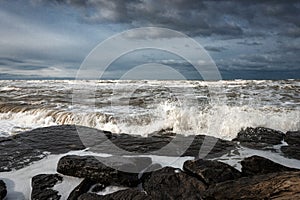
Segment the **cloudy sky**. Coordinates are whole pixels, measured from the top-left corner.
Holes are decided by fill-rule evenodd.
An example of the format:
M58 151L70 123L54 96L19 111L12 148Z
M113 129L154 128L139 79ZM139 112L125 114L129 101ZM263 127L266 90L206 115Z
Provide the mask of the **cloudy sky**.
M13 0L0 0L0 79L47 79L51 78L70 79L74 78L82 62L97 45L113 35L133 28L146 27L158 27L170 29L183 33L195 40L208 52L220 71L223 79L277 79L300 78L300 1L262 0L203 1L197 0ZM158 66L165 65L175 69L189 79L197 79L201 77L193 71L191 64L177 55L157 50L140 50L121 56L112 63L105 73L105 78L110 79L118 78L135 66L141 65L147 67L154 63ZM155 37L142 39L161 41L167 41L171 36L158 32ZM99 57L99 63L118 46L104 51ZM159 71L159 66L154 69Z

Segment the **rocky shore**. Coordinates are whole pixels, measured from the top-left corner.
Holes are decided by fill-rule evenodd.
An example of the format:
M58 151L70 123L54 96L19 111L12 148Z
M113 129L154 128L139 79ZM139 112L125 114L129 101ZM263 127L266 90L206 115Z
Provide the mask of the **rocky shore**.
M243 147L267 153L271 152L290 159L300 159L300 132L298 131L284 133L274 130L261 127L255 128L247 128L239 132L234 140L228 141L202 135L193 136L185 136L162 132L154 133L146 137L135 136L124 134L117 134L79 126L64 125L36 129L10 137L0 138L0 172L6 172L26 167L39 160L45 159L49 154L63 154L77 150L84 150L97 153L104 153L108 155L104 157L85 155L65 155L60 158L56 167L56 173L51 174L47 173L35 175L31 180L31 196L26 198L34 200L63 199L56 186L70 177L76 177L82 179L81 183L71 191L66 199L70 200L127 199L219 199L300 199L300 166L289 167L282 163L277 163L269 159L256 155L242 158L240 169L220 161L224 155L229 156ZM174 157L179 156L187 156L194 157L194 159L186 160L181 168L176 168L169 166L162 166L150 157L154 155ZM106 139L110 141L116 146L129 152L137 153L134 157L121 155L105 144ZM199 151L207 139L214 144L207 155L203 157L199 156ZM10 188L6 186L5 181L0 180L0 199L4 199ZM172 142L172 152L157 151ZM183 153L180 147L190 140L191 144ZM104 190L113 187L117 188L115 192L103 194ZM77 131L84 133L86 137L79 137ZM88 143L89 150L85 149Z

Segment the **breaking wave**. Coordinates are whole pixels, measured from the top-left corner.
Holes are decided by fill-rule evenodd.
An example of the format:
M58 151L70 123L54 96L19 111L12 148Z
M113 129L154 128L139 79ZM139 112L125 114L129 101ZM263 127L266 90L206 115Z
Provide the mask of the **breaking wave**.
M212 105L204 109L200 109L192 106L186 107L179 106L172 102L164 102L157 105L156 108L151 110L147 113L134 114L130 113L123 115L116 116L116 115L98 112L66 111L44 107L45 108L30 107L19 105L0 105L0 132L2 136L19 133L18 132L35 128L53 125L72 124L87 126L117 133L126 133L146 136L151 133L163 130L171 130L178 134L190 135L195 134L207 134L209 130L210 126L220 125L220 128L209 134L224 139L230 139L234 138L241 128L250 127L256 127L261 126L283 131L294 130L300 130L300 114L299 110L295 110L288 108L280 108L269 106L255 108L246 105L242 106Z

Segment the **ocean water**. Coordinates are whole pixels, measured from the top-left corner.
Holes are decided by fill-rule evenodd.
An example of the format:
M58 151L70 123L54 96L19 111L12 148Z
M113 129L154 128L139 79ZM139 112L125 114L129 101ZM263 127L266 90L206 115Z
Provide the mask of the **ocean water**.
M231 139L235 137L241 128L261 126L283 131L294 130L300 130L300 80L292 80L270 81L271 80L251 81L240 80L207 82L201 81L62 81L24 81L0 81L0 137L6 137L39 127L63 124L77 124L119 133L135 134L144 136L157 131L172 131L178 134L190 135L195 134L206 134L225 139ZM58 155L50 155L21 169L8 172L1 172L1 176L8 188L7 199L30 199L31 193L31 178L37 174L46 173L55 173L58 160L63 156L68 154L85 155L95 155L103 157L110 156L105 154L97 154L84 150ZM215 159L229 164L240 170L241 166L240 162L243 158L255 155L263 156L286 166L300 168L300 160L286 158L277 152L255 150L240 146L237 153L232 152ZM62 195L62 199L66 199L72 189L83 180L79 178L64 176L64 181L53 188ZM193 157L179 157L174 163L174 158L170 157L149 155L154 163L158 163L164 166L172 166L181 169L184 161L193 159ZM107 188L99 194L106 194L123 189L113 186Z
M224 139L233 139L241 128L262 126L283 131L294 130L300 130L300 80L281 80L277 81L267 80L256 81L252 80L212 81L207 82L203 81L124 81L62 80L44 80L32 81L21 80L17 81L0 81L0 137L17 134L25 130L52 125L69 124L81 125L119 133L125 133L146 136L154 132L166 130L185 135L198 134L212 135Z

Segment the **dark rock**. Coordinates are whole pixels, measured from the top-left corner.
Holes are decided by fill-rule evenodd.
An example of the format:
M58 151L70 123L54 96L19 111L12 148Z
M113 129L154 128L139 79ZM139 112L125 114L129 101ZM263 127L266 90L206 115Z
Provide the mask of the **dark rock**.
M118 135L112 134L111 142L120 148L127 151L132 152L146 154L166 156L189 156L198 157L201 148L201 153L206 157L213 158L227 153L231 150L235 148L234 142L223 140L209 136L202 135L190 136L178 135L174 136L164 135L149 135L148 137L134 136L123 134ZM108 146L101 144L100 148L97 144L95 147L91 148L92 151L109 153L115 155L119 152L115 152ZM172 149L161 149L164 147L171 144Z
M58 191L53 190L52 187L59 182L61 182L63 179L60 175L56 174L41 174L34 176L32 179L32 190L31 199L34 200L46 200L50 199L55 200L59 200L61 197L62 196L58 194Z
M116 156L101 158L102 157L84 156L69 155L61 158L58 163L57 171L65 175L73 176L83 178L87 178L94 181L99 182L105 185L109 185L114 184L114 185L135 186L139 183L138 174L133 172L139 172L149 166L152 162L150 158L140 157L132 158L134 157L127 158ZM107 166L109 163L113 168Z
M106 186L102 184L98 183L94 185L91 187L91 192L96 193L97 193L103 190L103 188L104 190Z
M5 197L7 193L7 189L5 184L4 181L0 180L0 200L3 200Z
M296 171L299 169L290 168L274 162L268 159L258 156L255 155L244 159L245 160L241 161L242 168L242 172L244 176L251 176L255 175L271 173L287 171Z
M239 141L242 145L250 148L259 149L263 149L266 147L274 145L280 144L284 137L284 133L272 129L260 127L256 128L247 127L249 128L244 129L239 132L237 136L234 140Z
M199 159L201 160L190 160L185 162L183 166L183 168L187 173L192 175L192 176L196 177L208 185L210 185L229 180L237 179L241 177L241 172L229 165L218 161L209 160L205 160Z
M93 185L96 184L95 182L90 180L91 179L85 179L69 194L71 195L69 195L67 200L77 200L79 196L83 194L88 192Z
M222 200L227 199L300 199L300 172L281 172L279 173L272 173L261 175L254 176L250 177L245 177L235 180L223 182L215 185L207 190L204 195L204 199L216 200L218 199Z
M70 125L62 125L35 129L10 137L0 138L0 150L1 154L0 161L0 171L8 171L21 168L33 162L41 159L49 153L54 154L59 154L68 152L74 150L81 150L89 147L90 151L110 154L115 155L123 155L125 151L139 154L141 153L154 155L175 156L190 156L199 157L199 153L201 148L201 156L210 158L219 156L227 153L235 147L234 143L230 141L221 140L213 137L201 135L194 136L172 135L167 135L153 134L148 137L135 136L124 134L116 134L86 127ZM167 150L160 149L171 143L172 148ZM117 148L112 148L113 144L124 150L120 152Z
M119 199L126 200L151 200L152 198L147 195L147 194L136 189L128 189L124 190L121 190L104 196L91 193L87 193L82 195L77 199L79 200L121 200Z
M201 199L202 195L206 188L206 185L198 179L188 175L183 172L179 169L174 168L170 167L166 167L154 172L148 177L143 181L143 186L148 195L155 199L192 199L190 200L197 199Z
M162 168L162 166L160 164L156 163L155 163L151 165L142 172L141 178L140 178L143 183L145 179L150 177L153 172L158 170Z
M9 171L13 169L19 169L31 163L31 162L39 160L43 158L49 153L57 154L64 153L74 150L84 149L85 147L78 136L75 126L65 125L63 126L55 126L35 129L30 131L27 131L17 135L5 138L0 138L0 150L1 154L0 161L0 171Z
M288 131L285 135L284 137L285 143L286 141L289 145L293 145L300 146L300 131Z
M235 144L231 141L228 141L220 139L211 136L199 135L194 136L196 137L192 137L193 140L191 144L183 155L184 156L192 156L198 158L204 159L205 158L214 158L219 157L227 153L236 148ZM187 138L192 136L189 136L185 137L183 136L178 136L183 138L183 140L187 140Z
M297 145L290 145L288 146L282 146L281 149L282 153L283 151L284 156L289 157L287 158L292 158L300 160L300 144L299 146Z

